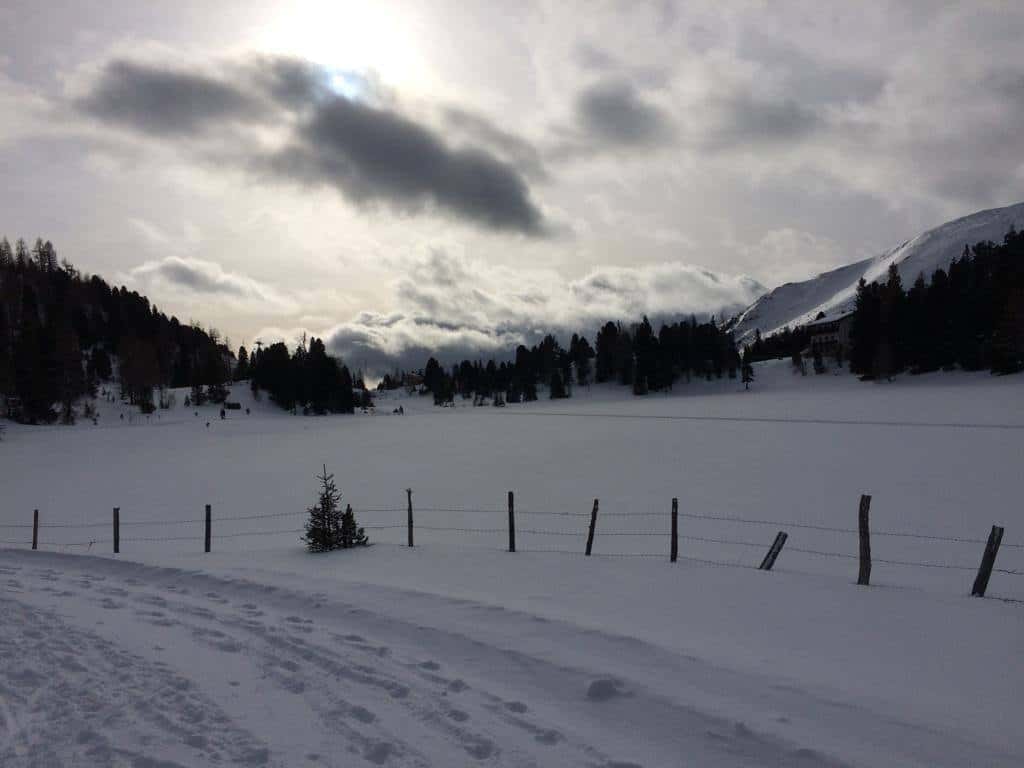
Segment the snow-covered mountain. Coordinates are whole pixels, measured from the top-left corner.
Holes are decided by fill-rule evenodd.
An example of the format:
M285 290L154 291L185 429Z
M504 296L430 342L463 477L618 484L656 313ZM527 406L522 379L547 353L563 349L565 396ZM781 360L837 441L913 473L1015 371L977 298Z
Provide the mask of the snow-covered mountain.
M946 223L922 234L881 255L841 267L805 281L785 284L762 296L736 318L732 325L737 340L741 341L759 329L764 336L786 327L794 327L812 320L822 311L828 316L837 315L852 309L858 281L863 277L867 282L884 279L890 265L896 263L905 285L912 283L921 272L928 278L938 267L947 268L952 259L960 255L964 247L984 240L1001 241L1010 227L1024 228L1024 202L1006 207L981 211Z

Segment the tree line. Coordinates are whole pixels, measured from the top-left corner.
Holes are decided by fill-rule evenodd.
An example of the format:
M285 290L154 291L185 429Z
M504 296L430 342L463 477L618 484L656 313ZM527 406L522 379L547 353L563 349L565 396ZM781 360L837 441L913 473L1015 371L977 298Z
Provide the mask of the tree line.
M141 295L124 287L113 288L99 277L81 274L67 259L59 261L53 244L38 238L31 249L22 238L12 247L6 237L0 240L0 391L13 417L31 423L74 422L76 400L85 395L95 396L99 386L117 376L124 397L147 413L157 407L152 393L156 391L165 406L164 387L212 387L216 394L230 378L233 356L217 332L167 316Z
M348 368L332 356L328 355L323 340L313 337L307 342L305 335L292 353L282 341L263 349L259 347L249 356L242 347L239 353L239 363L236 379L249 378L254 395L259 398L261 391L266 391L272 401L282 408L295 412L301 411L306 414L353 413L356 407L369 407L373 403L359 372L354 380Z
M693 317L685 321L661 324L657 334L646 315L641 322L627 326L619 322L606 322L598 332L593 346L583 334L574 333L565 349L554 335L546 335L536 346L517 346L512 360L462 361L447 369L432 356L422 370L414 373L396 372L385 375L379 385L379 389L414 388L433 395L436 405L451 404L457 396L482 402L489 399L493 405L537 400L539 388L545 388L551 399L570 397L574 387L608 382L630 387L635 395L668 390L681 380L689 381L694 376L707 379L737 376L743 365L731 334L719 326L714 318L701 324Z
M891 265L885 283L859 281L851 329L850 370L867 378L885 378L902 371L917 373L951 369L986 370L1002 374L1024 371L1024 234L1011 229L1000 245L986 240L964 250L961 256L951 262L948 270L936 269L928 282L921 273L909 289L904 288L897 266Z

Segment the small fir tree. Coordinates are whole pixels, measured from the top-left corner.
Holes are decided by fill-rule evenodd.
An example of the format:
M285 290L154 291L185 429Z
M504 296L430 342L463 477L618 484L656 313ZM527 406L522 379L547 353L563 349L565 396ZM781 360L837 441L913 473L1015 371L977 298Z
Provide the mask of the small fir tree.
M340 539L340 546L343 548L350 548L356 546L364 546L368 544L368 538L363 528L358 526L354 513L350 505L346 505L346 509L341 518Z
M316 477L320 484L318 502L308 509L309 518L306 523L303 539L310 552L322 552L334 550L343 546L343 516L340 510L341 494L336 487L333 474L329 474L324 466L322 475Z
M749 390L750 383L754 381L755 376L751 361L750 347L745 347L742 362L742 381L745 386L745 390Z

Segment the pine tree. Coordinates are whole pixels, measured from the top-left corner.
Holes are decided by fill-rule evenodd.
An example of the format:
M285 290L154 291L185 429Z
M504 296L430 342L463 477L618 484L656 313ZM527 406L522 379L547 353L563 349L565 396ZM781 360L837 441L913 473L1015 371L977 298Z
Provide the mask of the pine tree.
M27 244L23 238L18 238L15 245L15 258L16 266L20 269L25 269L30 263L30 256Z
M57 327L55 356L57 379L57 389L61 406L61 421L65 424L75 423L74 403L87 390L81 362L82 357L77 335L69 325L62 323Z
M50 272L56 272L59 267L57 254L55 248L48 239L42 246L41 250L45 264L45 271ZM70 262L67 266L70 267Z
M880 340L880 308L879 289L876 283L868 285L862 277L857 286L855 309L850 330L851 347L850 354L850 371L868 378L874 376L878 348Z
M749 347L745 347L742 360L742 381L745 386L745 390L749 390L749 386L754 380L755 376L751 361L751 352Z
M138 404L145 414L155 410L153 403L153 388L160 384L159 364L154 345L133 335L123 339L119 351L121 360L120 373L122 392L128 396L130 404Z
M238 351L237 362L234 374L234 381L246 380L250 375L250 367L249 356L245 346L240 346Z
M551 371L550 380L550 386L549 391L550 399L562 399L568 397L568 395L562 374L557 368Z
M42 271L46 272L49 271L47 257L44 251L44 244L41 238L37 237L31 251L32 259L37 267Z
M310 552L327 552L343 546L343 515L340 510L341 494L336 487L333 474L329 474L324 464L323 474L316 477L320 484L317 502L307 510L309 517L305 525L303 540ZM345 514L350 514L350 508Z
M368 538L363 528L359 527L352 509L351 505L347 505L346 509L341 518L340 541L341 548L349 548L357 546L364 546L368 544Z

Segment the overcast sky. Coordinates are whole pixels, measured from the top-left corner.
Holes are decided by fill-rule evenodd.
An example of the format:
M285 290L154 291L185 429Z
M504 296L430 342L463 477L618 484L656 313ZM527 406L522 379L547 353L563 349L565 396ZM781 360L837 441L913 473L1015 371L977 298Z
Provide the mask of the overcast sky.
M236 344L311 331L357 363L412 358L424 349L493 351L540 329L585 326L607 317L720 311L746 304L761 290L878 253L952 217L1024 200L1024 5L1010 2L800 2L530 3L303 1L5 0L0 12L0 235L48 238L80 268L143 291L166 312L217 327Z

